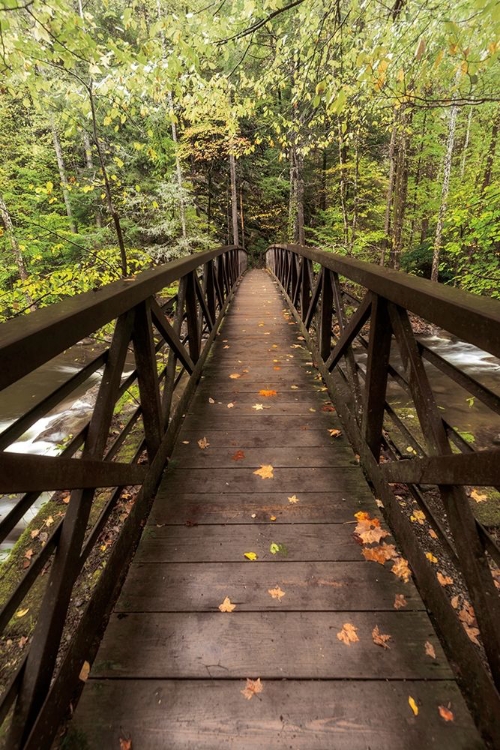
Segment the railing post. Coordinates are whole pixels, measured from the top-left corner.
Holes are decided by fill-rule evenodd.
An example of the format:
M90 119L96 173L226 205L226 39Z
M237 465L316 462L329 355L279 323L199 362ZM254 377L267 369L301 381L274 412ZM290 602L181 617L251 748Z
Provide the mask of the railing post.
M300 297L301 317L304 322L309 308L311 296L311 280L312 264L310 260L304 257L302 258L301 281L301 292Z
M151 463L160 445L162 436L161 421L161 406L155 350L152 328L150 301L147 300L137 306L133 337L134 348L136 363L144 430L149 461Z
M196 272L192 272L187 275L186 286L186 307L187 323L189 342L189 351L192 361L196 364L200 355L200 349L199 336L200 338L198 315L196 292L196 283L193 274Z
M319 345L321 357L325 362L328 358L331 351L331 345L333 306L333 294L331 274L330 270L323 268L321 296L320 322Z
M209 261L205 266L204 281L204 285L206 289L208 310L213 321L216 321L216 297L214 275L213 261Z
M365 389L365 395L362 428L362 436L377 461L379 460L384 416L389 362L392 336L392 329L386 300L378 295L372 295L372 305Z

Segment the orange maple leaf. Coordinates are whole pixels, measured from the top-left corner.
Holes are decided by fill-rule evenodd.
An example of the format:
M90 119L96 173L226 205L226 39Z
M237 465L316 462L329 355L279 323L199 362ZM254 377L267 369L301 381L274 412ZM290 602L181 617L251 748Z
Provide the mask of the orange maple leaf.
M265 397L272 397L277 395L277 391L273 390L269 390L263 389L259 391L259 395Z
M235 373L231 374L229 376L230 379L237 379L241 377L241 374Z
M273 589L269 589L268 592L270 594L273 599L278 599L278 601L282 601L280 600L285 596L286 592L285 592L278 586L277 586Z
M200 449L204 450L205 449L210 445L206 437L203 437L202 439L198 441L198 446L199 444Z
M443 706L439 705L441 706L438 706L438 710L441 717L442 718L447 722L452 721L454 721L454 715L452 711L447 707Z
M245 457L245 453L241 450L239 450L235 452L236 453L232 456L232 460L236 461L243 460Z
M260 469L257 470L253 472L255 474L259 476L263 479L269 479L274 478L273 471L273 466L271 465L261 465Z
M396 594L395 597L394 605L393 605L395 609L399 609L404 607L407 606L407 601L404 595L402 594Z
M357 635L357 628L350 623L345 623L341 631L337 633L337 638L341 641L348 646L355 642L359 642L359 639Z
M380 646L385 649L389 649L388 641L392 639L391 635L385 634L380 633L378 626L375 626L372 632L372 639L375 644Z
M231 613L235 609L236 605L232 603L231 602L229 597L225 597L225 598L222 604L220 604L218 608L222 612L227 612Z
M263 692L263 687L260 678L254 680L247 678L246 685L244 689L240 691L243 696L248 700L252 699L254 695Z
M401 557L402 558L396 558L393 566L391 570L392 573L399 577L405 582L409 581L411 577L411 571L408 564L408 561Z
M426 655L427 655L433 659L436 659L436 656L434 646L428 641L426 641L425 646L425 651Z
M387 560L393 559L396 555L396 550L394 545L383 543L381 545L371 548L363 548L362 553L366 560L373 561L378 563L384 565Z
M451 577L444 575L440 572L438 572L437 575L438 582L439 582L441 586L451 585L455 582L454 581Z
M129 738L120 737L119 740L120 746L120 750L132 750L132 740Z

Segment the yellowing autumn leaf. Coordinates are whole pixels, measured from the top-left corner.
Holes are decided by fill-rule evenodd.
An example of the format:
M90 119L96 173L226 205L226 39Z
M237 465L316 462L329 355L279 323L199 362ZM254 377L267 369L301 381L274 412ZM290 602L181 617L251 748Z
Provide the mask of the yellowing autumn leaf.
M426 558L432 563L436 564L438 563L438 559L430 552L426 552L428 553L425 553Z
M486 501L488 499L488 495L486 494L480 494L478 490L475 489L471 491L470 496L474 501L478 503Z
M404 595L402 594L397 594L395 595L394 608L397 609L397 610L406 606L407 606L407 601Z
M357 628L350 623L345 623L341 631L337 633L337 638L341 641L348 646L355 642L359 642L359 639L357 635Z
M240 691L245 698L249 700L256 694L263 692L263 686L259 677L257 680L252 680L247 678L246 683L246 687Z
M258 559L258 558L257 554L254 552L245 552L243 556L252 561L254 561Z
M270 521L275 522L277 519L277 517L273 515L270 516Z
M408 565L408 561L403 558L397 558L391 570L392 573L401 578L404 582L408 582L411 577L411 571Z
M291 504L295 504L299 502L300 500L295 494L289 497L288 496L288 500Z
M426 519L426 517L424 513L420 510L416 510L410 517L411 522L416 522L421 525L423 525Z
M455 582L454 581L451 577L444 575L440 572L438 572L437 575L438 582L439 582L441 586L451 585Z
M437 534L434 530L435 529L429 529L429 533L428 531L430 537L435 540L438 539L438 535Z
M220 604L218 608L222 612L226 612L230 613L231 612L235 609L236 605L232 603L231 602L229 597L225 597L225 598L222 604Z
M210 397L208 400L210 404L214 404L217 402L212 398Z
M252 410L253 409L257 411L265 409L264 408L263 404L257 403L252 406Z
M119 740L120 746L120 750L132 750L132 741L130 738L126 738L120 737Z
M417 716L419 712L418 706L417 705L413 697L409 695L408 700L408 702L415 716Z
M337 438L341 436L342 434L341 430L337 429L330 429L328 430L330 437Z
M29 608L25 608L27 609L23 609L16 611L15 615L17 618L21 618L25 616L29 611Z
M299 389L297 385L292 385L289 387L293 390L297 390Z
M207 448L210 444L206 438L207 437L203 437L202 439L198 441L199 448L203 450Z
M253 472L255 474L259 476L263 479L269 479L274 478L273 471L273 466L271 465L261 465L260 469L257 470Z
M284 597L286 592L282 591L280 587L278 586L277 586L273 589L269 589L268 592L271 596L274 599L278 599L279 602Z
M241 374L235 373L231 374L229 376L230 379L237 379L241 377Z
M392 638L390 635L380 633L378 626L375 626L372 632L372 637L373 641L376 645L380 646L385 649L389 649L388 641Z
M366 560L376 562L382 565L384 565L387 560L393 559L396 555L396 549L394 545L383 543L375 548L363 548L362 553Z
M452 711L447 707L439 705L438 708L439 715L447 722L452 721L454 721L454 715Z
M434 646L428 641L426 641L425 646L425 654L433 659L436 659L436 656Z
M259 395L265 397L272 397L277 395L277 391L273 390L268 390L264 389L259 391Z
M381 539L389 535L389 532L382 529L379 519L375 518L370 518L369 514L365 513L363 518L360 518L355 530L355 532L365 544L376 543L380 543Z
M88 678L90 671L90 665L88 661L84 661L83 665L80 672L79 677L80 680L86 682Z

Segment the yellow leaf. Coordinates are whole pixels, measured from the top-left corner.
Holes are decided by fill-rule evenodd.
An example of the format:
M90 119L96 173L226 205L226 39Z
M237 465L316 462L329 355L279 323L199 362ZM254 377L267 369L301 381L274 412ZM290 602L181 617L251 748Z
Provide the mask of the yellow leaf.
M255 474L259 476L263 479L269 479L274 478L273 471L273 467L270 465L261 465L260 469L257 470L253 472Z
M21 618L25 616L29 611L29 608L25 608L27 609L23 609L16 611L15 615L17 618Z
M247 678L246 683L246 687L240 691L243 696L249 701L254 695L262 692L264 688L259 677L257 680L252 680Z
M288 501L292 504L298 503L300 500L295 494L289 497L288 496Z
M252 410L253 409L257 411L265 409L263 408L265 407L261 404L257 403L256 404L252 406Z
M415 716L417 716L419 712L419 710L417 705L413 697L409 696L408 698L408 702Z
M265 389L259 391L259 395L265 397L272 397L277 395L277 391L273 390L265 390Z
M432 563L436 564L438 563L438 559L430 552L426 552L428 553L425 553L426 558Z
M430 656L431 658L436 659L436 656L434 646L428 641L426 641L425 646L425 651L426 655Z
M485 501L489 498L487 494L480 494L478 490L474 489L470 492L470 497L475 501L479 503Z
M410 519L412 522L416 522L420 524L421 525L423 525L426 519L426 517L424 513L420 510L417 510L411 515Z
M355 642L359 642L359 639L357 635L357 628L350 623L345 623L341 631L337 633L337 638L341 641L348 646Z
M454 581L451 577L444 575L440 572L438 572L437 575L438 582L439 582L441 586L451 585L455 582Z
M222 612L231 612L235 609L236 605L232 603L231 602L229 597L225 597L223 603L219 605L218 609Z
M335 429L330 429L328 430L330 437L337 438L341 436L342 434L341 430Z
M229 375L230 379L237 379L241 377L241 374L235 373Z
M286 592L282 591L280 587L276 586L277 587L273 589L269 589L268 592L271 596L274 599L278 599L279 602L284 597Z
M277 520L277 517L273 515L270 516L270 521L274 522L275 521Z
M252 561L254 561L258 559L258 557L256 553L254 552L245 552L244 555L246 558Z
M391 570L392 573L399 577L406 582L410 581L411 575L411 571L408 565L408 561L403 558L397 558Z
M198 441L199 448L203 450L207 448L210 444L206 438L207 437L203 437L202 439Z
M90 665L88 661L84 661L83 665L80 672L79 677L80 680L86 682L88 678L90 671Z

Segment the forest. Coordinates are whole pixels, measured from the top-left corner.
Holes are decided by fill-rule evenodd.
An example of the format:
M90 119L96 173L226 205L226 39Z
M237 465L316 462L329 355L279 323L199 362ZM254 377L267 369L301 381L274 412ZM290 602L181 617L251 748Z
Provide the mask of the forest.
M500 4L495 0L389 0L215 0L193 0L189 8L175 0L0 0L0 320L5 320L186 254L225 244L244 245L255 263L271 242L298 242L409 272L480 294L500 298L500 202L498 145L500 122Z

